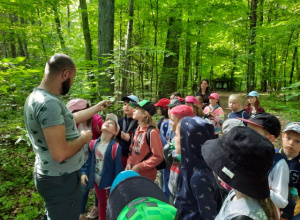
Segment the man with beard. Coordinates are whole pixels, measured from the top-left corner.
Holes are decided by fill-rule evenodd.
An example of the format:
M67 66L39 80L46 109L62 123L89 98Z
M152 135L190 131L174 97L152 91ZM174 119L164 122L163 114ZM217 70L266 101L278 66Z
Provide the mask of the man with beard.
M45 201L45 216L49 219L74 219L78 220L80 212L81 200L81 195L80 178L81 174L80 170L84 162L83 157L83 146L91 141L92 137L91 131L83 131L79 134L76 128L76 125L92 117L92 115L101 110L105 110L110 101L102 101L92 107L73 114L69 110L60 99L59 95L66 95L73 83L76 72L75 64L69 56L62 54L58 54L51 57L47 62L45 68L44 77L39 85L27 98L24 108L24 115L26 128L35 154L34 177L35 185L38 191Z

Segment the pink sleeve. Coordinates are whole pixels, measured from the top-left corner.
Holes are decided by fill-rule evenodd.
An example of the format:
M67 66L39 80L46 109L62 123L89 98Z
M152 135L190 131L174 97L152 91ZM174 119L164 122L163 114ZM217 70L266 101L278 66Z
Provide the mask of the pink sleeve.
M103 121L100 115L96 114L94 116L93 114L92 125L92 129L93 139L96 139L100 137L101 133L101 128L103 124Z

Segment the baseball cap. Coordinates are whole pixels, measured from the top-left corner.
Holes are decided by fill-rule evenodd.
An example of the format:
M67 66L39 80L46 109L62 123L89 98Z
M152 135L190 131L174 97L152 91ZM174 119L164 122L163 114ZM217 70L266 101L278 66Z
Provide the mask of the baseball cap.
M185 100L182 98L178 96L176 96L175 98L174 96L174 100L173 98L167 106L171 108L176 107L174 106L186 104Z
M118 123L118 119L116 115L112 113L106 115L105 121L109 120L113 120L116 124L118 134L119 133L120 127Z
M197 105L201 105L200 104L198 100L195 96L186 96L185 101L187 103L193 103Z
M177 106L176 106L170 110L170 113L175 115L176 117L180 119L187 116L194 116L194 114L193 110L190 106L186 105L179 105Z
M152 116L156 113L156 109L153 103L148 100L143 100L139 102L138 103L130 101L130 105L135 108L140 108L146 111Z
M222 125L222 129L223 133L224 134L230 131L233 127L240 126L245 126L243 122L240 120L236 118L229 118L231 119L226 119Z
M211 93L209 97L207 98L212 99L220 100L219 99L219 95L216 93Z
M168 109L168 106L167 106L170 102L170 100L166 98L163 98L161 99L156 103L153 105L156 107L160 106L166 109Z
M78 98L74 99L73 99L69 101L68 101L67 105L66 105L69 110L73 113L75 111L86 109L87 107L88 102L86 100Z
M246 122L260 127L266 129L269 133L273 135L277 138L279 135L281 130L281 126L280 122L277 117L271 114L267 113L258 113L258 114L251 116L252 117L248 119L238 118L238 119Z
M133 95L129 95L129 96L122 97L122 101L129 100L133 102L139 102L139 100L137 96Z
M300 133L300 122L291 122L287 124L283 131L283 132L290 131L294 131L298 133L299 135Z
M259 95L257 91L256 91L251 91L247 96L257 97L258 99Z

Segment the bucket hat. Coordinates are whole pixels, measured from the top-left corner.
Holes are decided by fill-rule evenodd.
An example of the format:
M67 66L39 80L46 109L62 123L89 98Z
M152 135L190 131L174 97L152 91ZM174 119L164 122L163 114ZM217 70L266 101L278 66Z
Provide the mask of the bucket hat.
M266 199L270 194L268 182L268 172L273 163L273 157L275 152L272 143L265 137L261 135L251 128L239 126L233 128L227 133L220 137L221 138L206 141L202 147L202 155L207 164L216 174L219 177L227 184L238 191L255 199Z

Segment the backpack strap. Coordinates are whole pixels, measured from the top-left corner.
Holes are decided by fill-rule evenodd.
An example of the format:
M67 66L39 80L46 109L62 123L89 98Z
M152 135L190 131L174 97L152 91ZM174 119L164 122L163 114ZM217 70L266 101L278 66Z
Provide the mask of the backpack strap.
M152 129L156 128L152 126L149 126L146 133L146 141L149 147L150 152L146 155L142 161L147 160L152 154L151 148L150 145L150 134L152 130Z
M151 152L150 143L150 135L151 131L155 128L153 126L149 126L147 130L146 136L146 140L150 150Z
M90 147L90 149L92 152L96 141L98 140L96 139L95 139L91 141L89 145Z
M271 168L269 169L268 174L270 173L273 168L274 168L278 161L281 161L279 160L284 159L283 155L279 152L281 151L277 152L274 154L273 160L273 164Z
M112 151L112 159L115 161L117 153L118 146L119 146L118 142L115 142L115 144L113 144L112 149L111 153Z

